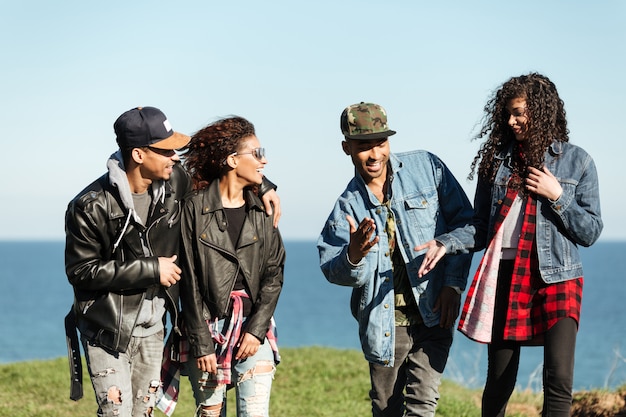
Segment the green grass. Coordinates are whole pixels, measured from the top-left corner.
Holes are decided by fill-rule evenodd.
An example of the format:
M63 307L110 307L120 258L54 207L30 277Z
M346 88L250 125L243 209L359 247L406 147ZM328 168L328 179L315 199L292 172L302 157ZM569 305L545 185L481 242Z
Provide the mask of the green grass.
M281 349L282 363L278 366L272 390L271 415L278 417L299 417L303 416L322 417L361 417L371 415L368 393L370 388L368 366L360 351L315 347ZM88 375L84 379L84 398L77 402L69 400L69 369L65 357L53 360L24 362L0 365L0 417L30 417L35 416L58 417L81 417L95 415L97 409ZM480 390L467 389L449 381L444 381L441 388L441 397L436 416L447 417L480 417ZM538 416L541 404L541 396L534 393L516 393L510 402L508 416ZM188 379L182 378L181 391L178 405L173 416L193 416L195 407ZM234 392L228 396L228 416L235 416L234 397ZM164 416L158 410L155 416Z

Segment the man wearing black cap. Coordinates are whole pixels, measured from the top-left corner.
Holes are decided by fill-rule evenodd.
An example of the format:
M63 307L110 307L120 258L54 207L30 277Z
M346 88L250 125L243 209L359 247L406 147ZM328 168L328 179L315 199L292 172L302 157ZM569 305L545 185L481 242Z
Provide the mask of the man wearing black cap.
M190 137L174 131L165 115L155 107L138 107L124 113L113 123L119 148L107 162L108 172L80 192L69 204L66 213L66 238L65 263L67 276L74 289L74 305L65 322L73 374L71 398L76 400L82 397L80 354L75 328L79 328L81 340L99 408L98 416L138 416L152 415L158 388L163 354L165 310L170 312L174 330L178 333L178 283L181 271L176 263L179 246L180 218L183 199L191 190L191 182L175 150L185 147L190 142ZM271 213L271 201L279 205L274 190L263 196L266 206Z
M472 207L464 192L452 174L436 156L424 151L391 154L388 138L396 133L388 128L386 111L380 106L372 103L359 103L347 107L341 115L340 124L345 139L342 143L344 153L350 157L355 168L355 175L337 201L323 229L318 241L321 269L329 282L352 287L351 310L358 322L361 345L370 368L372 413L375 417L433 416L439 397L438 388L452 341L452 329L459 312L460 294L465 287L472 255L456 255L424 277L417 276L424 254L413 249L439 235L442 230L449 231L451 246L456 233L464 233L472 218Z

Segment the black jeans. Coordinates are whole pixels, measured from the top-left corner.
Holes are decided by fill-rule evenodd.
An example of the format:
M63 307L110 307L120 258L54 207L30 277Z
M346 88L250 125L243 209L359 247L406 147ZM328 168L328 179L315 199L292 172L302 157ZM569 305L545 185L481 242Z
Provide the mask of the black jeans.
M430 328L422 324L405 327L395 327L395 344L394 367L388 367L370 363L372 413L374 417L397 417L410 416L431 417L435 415L435 410L439 397L439 387L442 374L446 365L453 336L453 329L445 329L438 326Z
M572 393L575 346L578 327L576 321L570 318L565 318L560 320L544 334L544 365L543 376L544 398L542 417L569 417L572 400ZM488 367L487 378L482 400L482 417L504 417L507 404L515 386L519 365L521 344L517 342L499 340L502 336L503 318L496 313L496 318L494 322L494 335L497 341L488 345ZM499 285L496 297L496 312L499 304L504 303L508 295L509 285ZM502 271L498 278L499 280L507 271ZM501 287L507 291L498 291Z

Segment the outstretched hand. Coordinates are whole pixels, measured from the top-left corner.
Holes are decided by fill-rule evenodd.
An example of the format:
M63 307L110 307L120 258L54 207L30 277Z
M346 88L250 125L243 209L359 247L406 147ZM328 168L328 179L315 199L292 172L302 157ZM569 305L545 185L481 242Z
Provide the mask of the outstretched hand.
M355 221L351 216L347 215L346 218L350 226L350 240L348 250L348 258L351 263L358 264L364 256L365 257L371 248L378 243L379 237L374 235L376 227L374 220L370 218L363 219L357 228Z
M446 250L445 246L433 239L434 240L429 241L422 245L417 246L413 249L416 251L421 251L427 249L425 256L418 272L418 276L421 278L435 267L440 259L446 254Z

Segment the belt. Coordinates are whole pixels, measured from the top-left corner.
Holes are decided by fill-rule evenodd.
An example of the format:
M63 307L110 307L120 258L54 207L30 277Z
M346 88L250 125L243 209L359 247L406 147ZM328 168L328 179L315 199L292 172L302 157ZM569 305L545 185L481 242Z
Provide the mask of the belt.
M83 397L82 374L82 366L80 350L80 344L77 331L75 314L73 308L69 312L65 317L65 324L66 340L68 352L68 358L70 370L70 399L76 401L77 401Z

